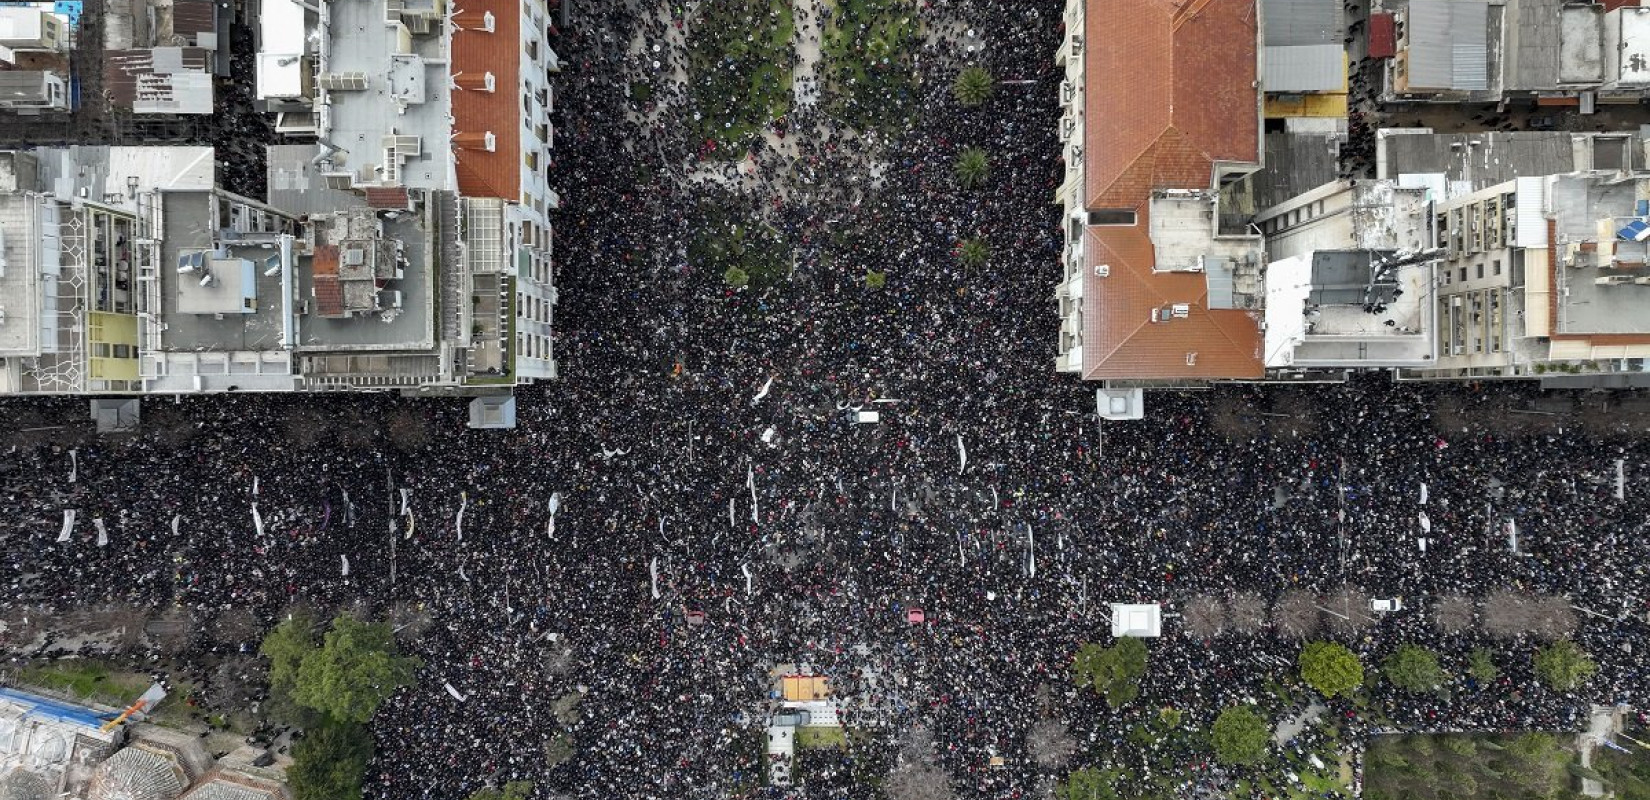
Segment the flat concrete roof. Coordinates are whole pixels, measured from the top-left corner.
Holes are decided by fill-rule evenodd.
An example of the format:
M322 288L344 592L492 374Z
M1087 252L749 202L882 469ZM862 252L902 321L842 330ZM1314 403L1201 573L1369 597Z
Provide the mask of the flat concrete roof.
M384 162L384 137L392 135L421 137L421 153L400 167L400 183L415 189L439 189L453 185L450 137L451 89L440 35L409 36L410 52L402 55L398 29L384 24L384 7L382 3L329 2L331 47L325 72L334 74L360 72L366 76L366 90L329 92L331 129L326 138L345 153L343 170L357 173L359 183L373 183L381 178L361 173L370 164L389 169ZM500 87L501 91L515 91L510 87Z
M251 292L259 300L253 313L192 313L187 310L202 301L190 293L198 287L199 273L178 274L178 256L213 249L213 234L208 228L213 195L207 191L164 192L164 225L160 271L162 313L165 327L162 333L162 347L167 350L246 351L279 351L282 330L281 319L283 304L279 275L264 276L266 259L279 254L278 247L231 245L226 248L227 258L247 260L253 263Z
M347 318L324 318L313 313L299 316L299 351L422 350L435 347L433 321L433 271L428 250L429 234L420 215L403 213L394 219L383 219L383 236L402 242L401 254L407 259L402 278L388 283L384 289L402 291L402 308ZM315 284L312 269L312 257L300 257L296 270L297 295L300 300L313 297Z

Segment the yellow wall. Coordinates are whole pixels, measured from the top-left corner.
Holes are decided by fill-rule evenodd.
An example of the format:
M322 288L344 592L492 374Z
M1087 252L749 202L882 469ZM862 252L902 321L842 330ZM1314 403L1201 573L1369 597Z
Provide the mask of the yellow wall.
M118 314L103 312L90 312L87 318L87 353L89 365L89 378L95 380L138 381L139 366L138 355L138 318L134 315ZM126 346L126 358L115 358L115 345Z

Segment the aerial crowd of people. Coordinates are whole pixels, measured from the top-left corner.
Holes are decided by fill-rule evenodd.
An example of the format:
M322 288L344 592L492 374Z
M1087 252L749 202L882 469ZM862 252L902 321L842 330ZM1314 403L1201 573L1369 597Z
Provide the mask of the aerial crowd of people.
M1575 693L1550 692L1531 679L1527 639L1497 642L1504 678L1442 698L1384 698L1399 723L1437 729L1576 728L1591 702L1643 704L1648 494L1633 487L1650 469L1645 441L1581 428L1520 437L1442 425L1431 406L1446 393L1472 405L1524 389L1353 381L1343 385L1151 393L1146 420L1098 423L1091 387L1052 372L1059 247L1056 46L1062 33L1058 1L937 0L916 11L929 29L976 28L987 46L969 53L940 36L919 43L919 114L898 135L847 132L820 108L793 108L784 122L795 149L759 146L743 168L693 136L685 85L636 100L629 83L685 59L669 29L691 26L692 6L665 11L637 1L582 5L559 41L556 250L558 380L519 389L518 429L466 432L457 401L321 396L298 399L233 395L183 400L197 429L182 447L152 434L76 447L15 447L0 552L15 578L0 610L112 602L190 609L203 627L216 615L249 610L270 627L292 606L410 610L423 620L403 633L424 670L379 711L369 797L460 799L486 783L534 779L543 797L763 797L764 730L780 665L830 677L857 742L895 769L897 742L918 727L934 742L928 754L959 797L1021 798L1061 772L1027 751L1027 730L1044 715L1062 717L1083 754L1122 735L1097 697L1068 692L1072 654L1082 642L1109 640L1108 602L1163 603L1167 613L1138 704L1183 708L1191 725L1205 725L1222 706L1254 699L1285 713L1263 686L1289 676L1300 639L1272 629L1191 635L1177 615L1193 597L1328 595L1346 586L1404 604L1343 638L1371 664L1402 640L1422 642L1453 658L1489 638L1432 624L1429 599L1509 589L1564 596L1586 612L1573 636L1600 663L1600 676ZM736 289L689 262L696 206L707 199L777 229L796 249L795 273L777 286ZM369 419L414 409L430 432L416 447L292 443L285 417L317 404L357 407ZM1259 409L1292 392L1310 413L1221 431L1210 408L1222 396ZM978 61L1004 82L980 109L959 107L948 88L958 67ZM991 153L991 181L979 192L957 188L950 167L962 145ZM970 236L992 245L985 267L965 267L955 251ZM203 636L179 659L215 656ZM869 796L872 787L847 782L833 796ZM550 758L545 744L561 734L571 752ZM885 288L865 287L866 270L887 271ZM11 659L67 654L49 647ZM1617 461L1629 484L1616 498Z

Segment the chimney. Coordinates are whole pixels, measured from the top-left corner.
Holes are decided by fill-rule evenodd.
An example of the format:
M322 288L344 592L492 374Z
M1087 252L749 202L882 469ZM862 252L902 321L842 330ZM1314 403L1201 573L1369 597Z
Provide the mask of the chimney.
M496 145L496 137L491 131L481 133L455 133L452 138L453 144L456 148L475 151L494 152Z
M494 74L490 71L482 73L458 73L453 75L453 81L457 88L473 91L486 92L494 92L496 83Z

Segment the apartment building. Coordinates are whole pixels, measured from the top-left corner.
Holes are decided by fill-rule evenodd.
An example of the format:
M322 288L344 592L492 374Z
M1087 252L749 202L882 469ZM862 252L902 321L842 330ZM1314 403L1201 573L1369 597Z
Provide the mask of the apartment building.
M1066 173L1054 199L1063 210L1063 277L1055 292L1061 320L1055 369L1110 383L1192 383L1218 379L1256 379L1264 376L1259 312L1262 240L1242 218L1221 211L1221 188L1259 168L1261 153L1260 29L1256 0L1219 0L1189 5L1160 0L1070 0L1064 14L1068 35L1055 57L1066 76L1060 90L1064 115L1059 123Z

